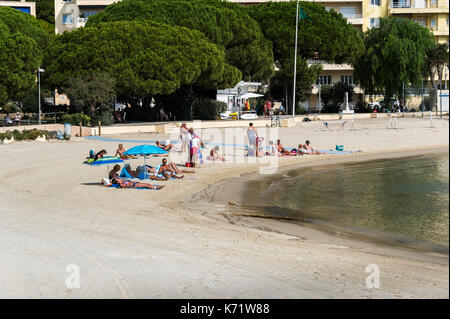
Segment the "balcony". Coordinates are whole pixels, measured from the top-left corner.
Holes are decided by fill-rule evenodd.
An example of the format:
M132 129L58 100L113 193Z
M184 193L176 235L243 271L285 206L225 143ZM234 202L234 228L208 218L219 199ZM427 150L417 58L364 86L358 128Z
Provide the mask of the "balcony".
M352 66L349 64L330 64L323 60L307 60L308 65L314 64L319 63L317 64L322 64L323 67L323 71L352 71L354 70Z
M358 14L354 13L356 14L342 14L346 19L347 17L348 22L349 22L354 25L362 25L364 21L363 14Z
M444 13L448 13L448 5L440 3L436 0L435 2L423 0L400 0L396 1L391 1L389 5L389 14L414 14L418 13L423 14Z

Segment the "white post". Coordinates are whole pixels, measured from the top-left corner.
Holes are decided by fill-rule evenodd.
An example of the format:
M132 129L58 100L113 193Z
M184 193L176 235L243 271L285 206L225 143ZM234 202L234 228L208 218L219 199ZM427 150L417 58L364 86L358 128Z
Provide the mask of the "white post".
M292 115L294 119L295 117L295 109L296 103L295 105L296 86L296 75L297 55L297 47L298 27L298 21L299 7L299 3L297 0L296 17L296 28L295 43L295 47L294 66L294 70L293 89L293 106Z
M41 125L41 102L40 85L40 68L38 68L38 103L39 107L38 116L38 124Z

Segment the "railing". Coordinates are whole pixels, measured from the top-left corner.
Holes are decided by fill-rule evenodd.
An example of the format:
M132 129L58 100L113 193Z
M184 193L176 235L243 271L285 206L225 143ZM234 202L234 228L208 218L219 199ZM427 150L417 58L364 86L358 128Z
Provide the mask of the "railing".
M390 8L415 8L419 9L432 8L448 8L448 4L440 4L437 0L434 2L424 0L422 1L410 0L406 0L404 1L391 1L390 4Z
M345 18L350 19L352 19L363 18L363 14L358 14L354 13L356 14L342 14Z
M7 127L23 125L36 125L39 123L38 114L32 113L34 114L24 114L20 116L20 119L16 119L15 114L12 114L10 118L13 123L6 123L6 115L0 115L0 127ZM47 113L42 113L41 124L52 124L61 123L61 117L67 113L63 112L51 112Z

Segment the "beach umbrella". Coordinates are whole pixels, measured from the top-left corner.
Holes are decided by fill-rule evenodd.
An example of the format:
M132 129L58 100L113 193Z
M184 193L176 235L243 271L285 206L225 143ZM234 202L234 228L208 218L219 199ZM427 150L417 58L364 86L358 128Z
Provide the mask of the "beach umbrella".
M124 155L137 155L144 156L144 165L146 165L146 157L147 155L160 154L167 154L168 152L157 146L153 145L152 145L142 144L144 145L139 145L131 148L125 152L124 151Z
M95 161L92 159L88 160L83 163L84 164L91 166L97 166L106 165L107 167L107 172L109 175L109 165L116 164L120 164L124 163L124 161L118 157L109 156L105 156Z

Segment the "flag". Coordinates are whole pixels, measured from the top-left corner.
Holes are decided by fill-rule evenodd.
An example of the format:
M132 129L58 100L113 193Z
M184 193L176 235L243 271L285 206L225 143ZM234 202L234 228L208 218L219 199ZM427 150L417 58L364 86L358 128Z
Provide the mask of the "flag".
M300 5L299 10L299 20L305 19L308 20L310 19L302 9Z

